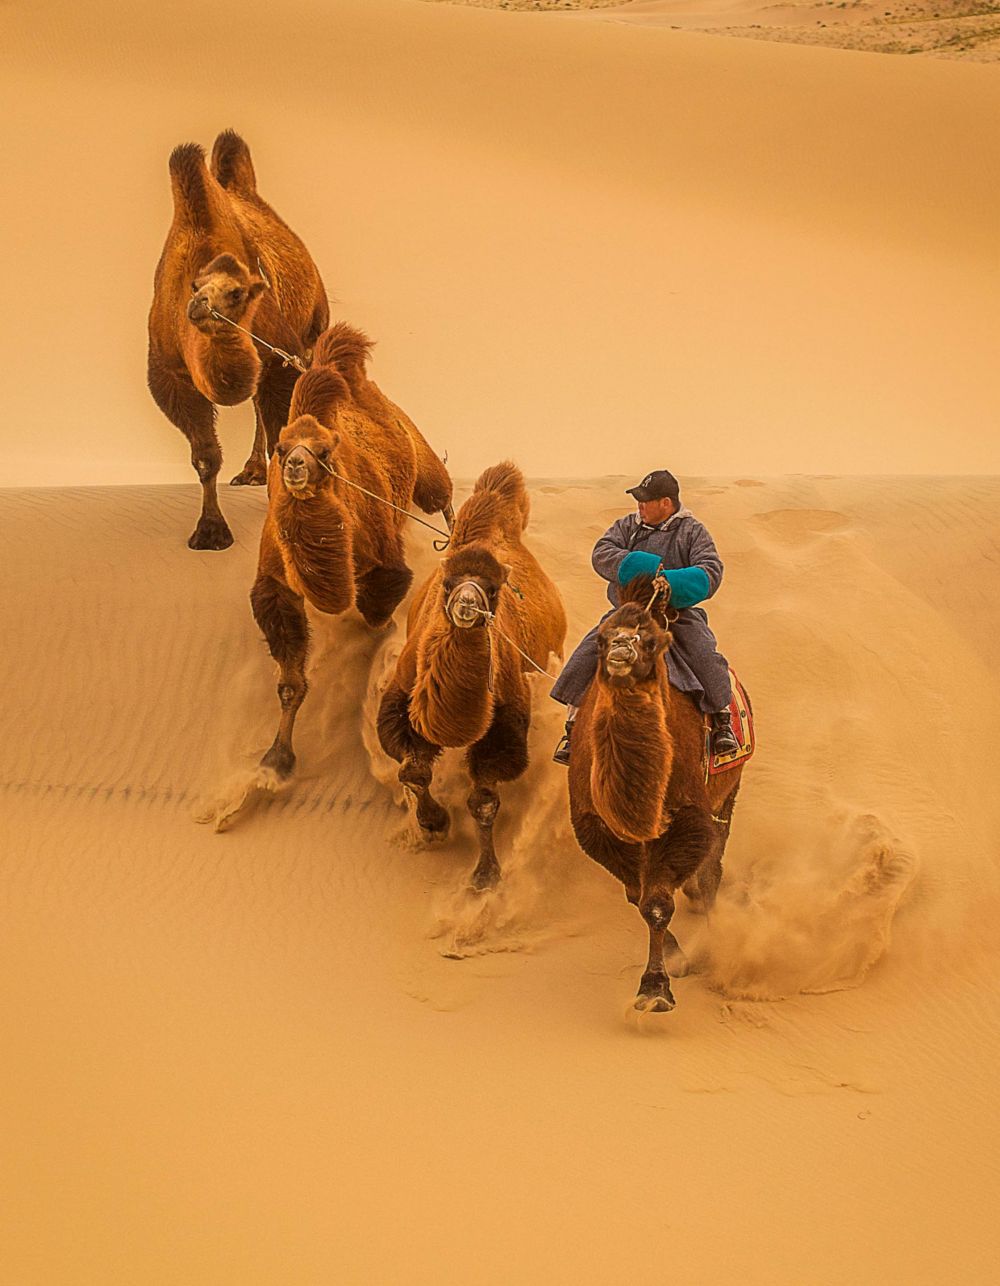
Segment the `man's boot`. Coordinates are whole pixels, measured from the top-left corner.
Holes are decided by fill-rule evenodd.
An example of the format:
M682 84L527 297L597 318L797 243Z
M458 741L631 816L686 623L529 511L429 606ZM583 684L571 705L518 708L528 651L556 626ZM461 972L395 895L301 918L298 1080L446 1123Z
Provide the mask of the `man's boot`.
M564 766L568 766L570 758L570 744L573 725L573 720L567 720L565 724L565 729L564 734L560 740L553 755L553 761Z
M730 708L711 714L711 750L717 757L731 754L739 750L740 746L732 728Z

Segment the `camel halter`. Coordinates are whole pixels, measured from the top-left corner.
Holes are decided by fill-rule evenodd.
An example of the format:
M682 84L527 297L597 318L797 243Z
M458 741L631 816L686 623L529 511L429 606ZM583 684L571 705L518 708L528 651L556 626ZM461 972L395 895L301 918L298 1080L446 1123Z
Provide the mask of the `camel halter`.
M556 677L540 666L496 625L495 615L489 608L489 602L484 589L475 581L469 580L462 582L453 589L446 599L445 612L453 623L452 608L453 601L462 589L470 588L480 603L470 606L470 610L483 618L486 632L489 662L488 679L488 692L494 693L494 659L495 647L492 636L494 632L517 652L538 672L555 681Z
M305 443L301 443L297 446L311 455L318 465L333 477L351 486L415 522L425 526L442 538L431 543L436 552L444 552L449 546L451 539L451 531L444 532L430 523L363 487L340 474L331 466L322 460Z

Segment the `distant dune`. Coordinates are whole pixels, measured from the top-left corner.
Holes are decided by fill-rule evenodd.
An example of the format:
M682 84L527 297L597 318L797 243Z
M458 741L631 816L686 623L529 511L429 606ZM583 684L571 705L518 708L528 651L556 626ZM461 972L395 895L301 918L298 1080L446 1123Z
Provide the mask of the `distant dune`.
M593 14L614 22L665 29L713 32L722 35L893 54L930 56L964 61L989 62L1000 60L1000 9L994 4L975 3L971 0L787 0L783 3L767 3L760 0L424 0L431 3L449 3L510 10Z
M996 1167L998 803L993 742L1000 614L979 571L997 556L1000 492L997 480L801 478L684 479L684 499L714 530L729 569L711 621L754 698L760 743L738 806L719 911L711 930L682 907L674 925L704 971L676 984L677 1011L659 1021L624 1018L644 957L645 937L619 886L579 852L569 831L564 774L549 759L562 716L538 678L530 771L504 794L498 838L508 876L495 898L464 893L473 845L458 764L445 764L443 792L457 827L445 848L419 849L385 763L371 753L370 711L402 634L373 638L357 620L318 621L311 693L298 722L299 775L285 797L265 799L222 836L193 819L251 769L274 732L273 669L246 602L265 496L240 490L228 499L237 545L222 555L185 549L196 486L0 491L0 520L8 540L0 776L7 838L1 878L4 1145L11 1159L4 1274L13 1282L261 1283L330 1281L651 1283L670 1273L700 1282L988 1282L997 1240L985 1218ZM534 482L531 543L565 594L573 639L602 611L602 588L587 562L591 541L624 507L623 480ZM418 529L410 545L419 576L437 557Z

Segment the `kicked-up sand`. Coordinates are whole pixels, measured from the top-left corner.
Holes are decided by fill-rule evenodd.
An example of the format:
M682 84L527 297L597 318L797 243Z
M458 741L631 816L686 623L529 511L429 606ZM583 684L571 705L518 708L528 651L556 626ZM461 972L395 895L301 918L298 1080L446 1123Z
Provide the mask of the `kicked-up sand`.
M990 1282L996 1258L997 1121L993 1107L1000 1040L997 943L999 806L992 741L1000 616L977 571L997 555L1000 484L988 479L799 478L684 479L684 497L727 551L727 580L710 610L714 628L754 698L760 747L746 772L712 927L680 906L673 925L699 971L675 984L677 1010L658 1019L629 1011L647 948L644 926L617 883L577 849L569 827L564 771L549 761L562 719L538 677L528 774L503 792L497 841L506 879L493 897L465 891L475 852L460 762L447 758L440 778L455 830L444 847L420 848L387 762L372 750L371 713L403 632L374 637L353 617L317 620L311 688L297 725L298 773L283 795L261 798L223 834L197 822L250 776L277 722L273 667L248 611L263 492L227 497L237 544L223 555L193 555L182 542L198 499L195 485L0 492L6 559L5 694L0 764L5 824L3 970L4 1280L48 1286L65 1283L634 1282L885 1283ZM590 542L624 506L621 480L533 482L530 543L561 586L575 639L602 611L603 595L587 559ZM415 528L409 546L418 577L434 565L429 534Z

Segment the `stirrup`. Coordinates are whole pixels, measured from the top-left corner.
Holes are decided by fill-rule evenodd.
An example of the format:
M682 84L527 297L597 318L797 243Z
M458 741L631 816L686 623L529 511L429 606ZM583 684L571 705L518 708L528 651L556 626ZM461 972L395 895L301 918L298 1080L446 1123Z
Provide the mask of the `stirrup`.
M568 766L570 759L570 747L572 728L572 721L568 721L565 727L565 731L554 752L552 758L554 762L564 766Z

